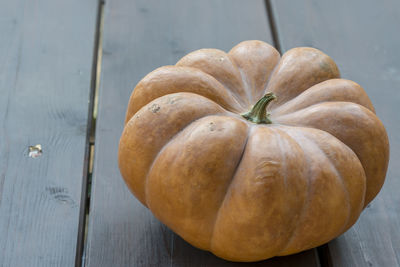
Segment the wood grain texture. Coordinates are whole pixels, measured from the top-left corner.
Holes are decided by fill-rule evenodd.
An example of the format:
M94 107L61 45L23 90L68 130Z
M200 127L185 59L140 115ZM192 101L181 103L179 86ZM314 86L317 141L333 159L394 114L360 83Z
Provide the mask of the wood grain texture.
M89 224L88 240L85 262L86 266L252 266L318 266L317 256L314 250L288 257L280 258L253 264L236 264L221 260L211 254L192 247L156 220L151 213L134 198L121 178L117 163L118 142L122 131L127 103L133 87L149 72L163 65L174 64L187 53L200 48L217 48L227 51L241 41L249 39L259 39L272 43L265 8L263 1L219 0L194 1L178 0L170 1L140 0L132 1L114 0L106 2L105 7L102 72L99 96L99 108L96 132L95 158Z
M400 196L399 192L400 188L400 172L397 166L400 161L400 140L398 136L400 129L400 117L397 112L400 101L400 58L398 50L400 43L399 27L400 23L400 2L395 0L376 1L370 0L344 1L329 1L305 0L299 1L279 0L273 0L272 4L281 45L284 50L299 46L309 46L318 48L330 55L337 63L341 71L342 77L353 80L362 85L370 97L378 115L388 131L391 150L389 167L385 183L382 190L378 196L364 211L359 220L349 231L328 244L328 248L332 266L400 266Z
M79 226L82 186L82 180L86 174L85 152L87 143L88 104L90 93L92 59L96 26L97 0L81 1L77 0L67 1L42 0L34 1L15 0L10 1L1 0L0 11L0 266L73 266L75 262ZM29 145L41 144L43 153L40 157L32 158L28 156Z

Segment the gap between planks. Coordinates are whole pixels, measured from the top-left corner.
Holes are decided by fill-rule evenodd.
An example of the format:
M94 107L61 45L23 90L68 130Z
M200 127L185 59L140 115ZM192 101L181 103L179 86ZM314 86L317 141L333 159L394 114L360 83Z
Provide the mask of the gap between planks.
M282 56L282 54L281 45L278 31L276 25L276 21L274 12L272 4L270 0L265 0L265 3L267 15L270 27L271 36L272 36L273 45L278 51Z
M93 53L93 58L89 101L88 120L87 125L88 125L86 138L85 165L82 182L83 183L82 187L81 202L77 243L77 247L75 261L75 266L78 267L84 266L84 261L86 242L87 238L89 209L90 205L91 183L94 157L95 141L96 123L98 104L98 94L99 90L102 55L102 35L104 19L104 6L105 2L103 0L99 0L97 13L95 35L95 39Z

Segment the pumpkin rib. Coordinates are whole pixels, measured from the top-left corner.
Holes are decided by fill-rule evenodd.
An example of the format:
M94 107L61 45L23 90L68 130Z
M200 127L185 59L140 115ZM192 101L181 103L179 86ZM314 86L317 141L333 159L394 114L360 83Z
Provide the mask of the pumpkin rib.
M331 159L326 155L326 152L321 149L319 145L313 139L309 138L305 135L303 135L305 139L306 139L315 146L315 148L319 150L320 152L330 165L332 169L335 174L338 181L340 181L342 188L345 193L347 206L348 209L347 216L345 223L344 222L342 229L338 232L341 233L342 231L347 225L350 218L352 208L350 202L350 197L348 189L345 185L345 183L341 174L337 169L337 167L333 164ZM341 141L342 145L346 145L342 143ZM320 242L322 243L320 244L324 243L326 242ZM333 138L337 139L336 137ZM326 241L327 242L330 240Z
M348 191L344 184L343 180L341 176L334 165L333 165L331 160L327 157L325 153L313 139L309 138L305 135L302 136L311 143L320 153L323 158L330 164L331 168L331 173L333 173L336 179L340 183L341 187L340 187L344 193L346 200L344 201L347 205L346 219L343 221L343 225L341 226L340 230L338 229L334 235L335 236L339 235L345 227L346 227L351 214L351 208L349 202L350 199ZM319 241L319 242L318 246L330 241L333 237L334 236L326 237L326 239L324 240ZM306 249L310 249L311 247L307 247ZM313 248L315 244L312 246Z
M185 66L195 68L204 72L210 75L220 82L226 89L232 92L232 93L238 101L245 108L250 104L247 98L247 93L244 88L240 73L235 63L231 59L227 53L221 50L217 49L199 49L188 54L179 60L174 66ZM231 68L230 70L228 64L224 67L222 64L227 59L233 68L238 73L233 73ZM238 84L231 84L236 82Z
M331 165L341 182L344 189L346 193L348 206L349 210L347 221L344 225L340 232L340 234L347 230L355 221L350 220L353 216L354 211L359 214L361 213L363 205L365 201L366 194L366 190L364 190L363 195L361 202L361 208L356 211L353 210L357 207L353 207L351 203L352 203L349 190L342 174L338 169L338 167L334 164L333 160L327 154L315 140L306 136L303 136L311 142L315 144L315 145L324 155L328 161ZM303 127L308 130L321 131L335 140L335 141L346 149L353 154L355 158L361 167L361 169L363 176L363 182L366 188L366 177L364 168L359 158L353 150L335 136L329 133L318 129L313 128Z
M281 116L298 111L305 108L318 104L329 102L347 102L361 105L375 113L374 108L368 96L362 87L353 81L339 78L340 79L330 79L319 83L307 89L292 99L281 105L270 110L272 116Z
M294 98L309 88L321 82L331 79L340 77L340 73L334 61L327 55L318 49L306 47L300 47L291 49L283 54L272 75L271 79L267 85L266 91L275 93L278 98L274 103L271 103L271 108L279 106Z
M304 216L305 212L309 207L311 201L310 200L310 176L311 172L310 165L310 159L308 155L304 150L304 149L299 142L284 130L284 128L280 128L279 130L281 134L283 134L288 138L289 138L295 142L302 151L302 153L306 161L307 165L307 180L306 178L307 184L307 188L306 199L305 199L301 209L299 219L298 217L297 221L300 222ZM295 226L291 233L289 238L287 241L285 246L275 255L280 256L281 256L283 251L284 251L291 245L291 241L295 238L296 235L295 235L298 228L299 224L295 224ZM275 127L279 127L281 126L277 126ZM287 254L282 254L285 255Z
M263 94L273 71L279 62L280 56L279 52L272 46L262 41L254 40L247 41L244 41L238 44L231 49L228 54L235 63L241 72L243 81L244 81L250 94L250 103L255 103Z
M243 158L247 145L249 138L251 132L254 127L254 125L248 124L248 127L246 139L243 146L241 154L239 158L239 160L236 166L231 179L225 191L224 196L220 204L215 217L212 228L212 233L210 241L209 247L212 252L213 249L213 245L214 235L216 224L217 221L220 213L220 211L225 201L226 196L227 196L233 182L236 176L238 170Z
M236 66L241 76L242 82L243 80L243 86L246 93L247 91L247 97L249 100L249 104L253 103L252 102L253 96L252 91L254 91L250 89L253 87L249 85L248 77L245 74L243 69L238 66ZM234 63L235 62L229 55L228 53L228 55Z
M241 76L242 82L243 80L244 89L247 93L247 97L250 103L254 102L253 101L253 86L249 85L252 83L249 80L249 78L246 74L245 76L244 69L241 67L240 67L237 61L230 52L236 47L240 45L240 44L230 50L227 54L232 62L236 64L235 65L239 72Z
M232 100L243 110L234 110L234 107L230 106L232 107L228 108L215 101L216 103L220 105L225 109L227 109L232 112L241 112L241 111L246 109L246 106L241 102L241 98L236 95L230 88L214 77L214 76L207 73L201 69L197 69L199 68L185 66L185 67L182 66L182 68L187 68L195 69L200 72L201 72L215 80L218 84L219 83L232 98ZM241 75L242 75L238 67L234 65L238 70ZM232 63L234 64L233 60ZM203 97L208 97L206 96L205 96Z
M295 160L302 152L298 145L290 139L285 139L279 144L279 139L283 137L268 126L255 126L249 138L241 164L229 190L225 197L218 219L214 233L212 252L219 257L235 261L256 261L275 256L279 248L286 245L285 241L290 237L286 227L294 228L301 206L298 202L306 199L305 190L307 183L305 179L297 179L297 172L304 173L306 168L299 166L295 166ZM291 178L286 180L289 184L285 185L282 169L286 168L282 164L283 157L289 157L286 164L287 176ZM224 246L227 242L234 243L235 248L225 251ZM241 242L250 242L244 247L245 251L239 248ZM241 235L235 232L237 228L247 231ZM283 207L284 216L276 214ZM278 147L284 147L288 150L278 152ZM256 203L257 199L264 202L264 206ZM274 146L273 150L266 149L270 145ZM290 207L281 205L288 202ZM246 217L250 216L250 221L246 222ZM275 188L281 193L276 195ZM248 249L252 247L256 250Z
M178 137L179 137L182 132L188 127L197 121L198 121L207 117L214 116L223 116L226 114L222 113L216 114L208 114L204 116L200 117L197 118L191 121L185 126L183 127L176 133L162 146L153 159L152 163L151 163L145 176L145 183L144 181L145 187L145 202L147 207L148 205L147 197L148 195L147 189L148 187L148 178L154 165L154 164L162 153L168 146L170 144Z
M247 139L249 125L241 119L217 115L210 115L202 118L189 125L171 142L166 145L155 160L147 178L147 195L151 197L146 200L155 215L184 239L202 249L210 249L209 244L212 234L212 225L227 188L234 174L235 169L241 157L244 145ZM223 156L229 150L228 160L214 164L216 158ZM202 167L196 171L187 167L187 162L192 162ZM206 198L199 192L205 187L209 190ZM169 167L175 164L183 167L175 169ZM181 184L191 185L182 191ZM171 217L172 208L176 213L175 219ZM186 149L193 150L193 153L186 154ZM200 212L192 212L194 207L195 210L200 208ZM185 210L184 206L191 207ZM197 222L197 227L192 226ZM203 141L199 142L200 137Z
M269 130L276 133L277 134L283 136L285 136L286 139L290 139L292 141L297 144L296 140L292 138L292 137L288 135L280 129L277 127L269 127L267 126ZM284 168L283 175L284 183L287 189L287 183L288 185L287 178L287 160L283 157L282 156L282 160Z
M199 69L185 66L164 66L157 69L148 74L137 84L130 97L125 118L125 125L129 120L139 109L157 98L170 94L184 92L196 94L207 98L217 103L225 109L237 112L241 112L245 109L240 102L239 103L231 91L229 90L215 78ZM224 93L219 93L221 91Z
M309 159L308 155L298 141L284 130L283 131L284 127L280 126L271 126L273 127L264 126L275 132L282 137L290 140L301 150L302 154L306 161L308 163ZM304 213L304 211L308 209L310 202L310 188L309 186L310 182L310 178L308 175L305 180L307 181L307 192L301 208L299 212L298 211L299 216L296 221L298 222ZM290 242L294 237L299 224L297 222L292 229L285 243L287 244L277 251L276 255L278 255L287 248ZM287 175L288 171L288 167L287 160L282 156L284 175L283 173L285 187L288 189ZM307 165L307 169L306 173L308 174L310 172L309 163ZM282 153L282 149L280 152Z

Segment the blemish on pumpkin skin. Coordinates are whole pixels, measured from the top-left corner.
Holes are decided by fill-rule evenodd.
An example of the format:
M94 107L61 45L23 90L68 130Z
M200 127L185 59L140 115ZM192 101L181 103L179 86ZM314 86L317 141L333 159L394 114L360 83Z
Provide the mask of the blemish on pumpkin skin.
M262 158L255 168L255 177L254 179L257 184L272 184L277 176L279 176L277 174L279 171L281 167L281 163L272 159L266 158Z
M150 106L149 109L150 111L151 109L151 112L155 113L159 112L159 111L161 108L158 104L154 104Z
M332 72L332 69L330 64L325 61L321 61L319 64L320 68L324 70L326 72Z
M173 104L178 100L175 98L170 97L169 99L168 97L168 102L167 103L172 105Z
M216 127L214 123L212 122L210 122L209 125L209 129L210 131L214 131Z

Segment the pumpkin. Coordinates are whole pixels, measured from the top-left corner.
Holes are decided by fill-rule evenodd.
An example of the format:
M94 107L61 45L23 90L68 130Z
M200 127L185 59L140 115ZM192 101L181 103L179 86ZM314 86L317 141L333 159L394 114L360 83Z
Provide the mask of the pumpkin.
M246 41L237 45L228 53L215 49L200 49L185 56L174 66L164 66L153 71L138 83L129 100L125 125L119 144L119 167L126 184L139 201L149 208L156 217L192 245L231 261L257 261L276 256L292 254L318 246L331 240L344 232L355 223L363 209L377 194L383 185L389 158L389 146L386 132L363 88L353 81L341 79L338 68L331 58L317 49L304 47L291 49L282 56L271 46L261 41Z

